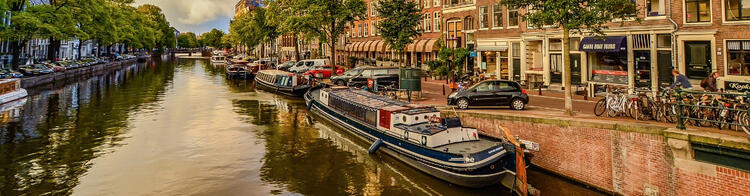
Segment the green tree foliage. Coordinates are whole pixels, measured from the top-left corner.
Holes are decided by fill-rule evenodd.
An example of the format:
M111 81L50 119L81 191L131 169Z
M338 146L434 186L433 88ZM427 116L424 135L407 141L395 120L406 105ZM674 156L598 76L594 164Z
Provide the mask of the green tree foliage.
M0 27L0 38L11 41L14 65L18 65L20 51L31 39L50 39L50 45L48 59L55 60L62 40L68 40L77 38L82 42L89 40L95 40L99 45L111 47L115 43L125 44L132 48L141 49L151 49L157 47L174 47L175 37L173 31L165 17L157 6L149 5L142 5L137 9L132 6L133 0L52 0L46 1L42 4L30 4L28 0L0 0L0 11L6 10L11 12L11 25Z
M570 51L569 36L571 31L575 31L583 33L590 32L598 35L602 35L606 25L616 19L620 19L622 21L635 16L638 10L634 1L628 0L557 0L553 1L539 0L502 0L501 3L509 7L520 8L528 10L522 17L530 26L535 26L539 28L550 25L563 29L563 59L569 59ZM573 116L570 61L563 61L563 80L565 91L565 105L566 113ZM636 21L641 21L637 17Z
M404 54L404 50L406 46L414 41L413 39L421 35L423 33L417 28L421 19L421 10L418 3L415 1L403 0L384 0L377 6L377 10L384 18L377 26L385 42L389 45L392 50L399 51L399 54ZM403 58L400 58L400 63L403 67Z
M201 35L201 39L206 46L208 46L216 48L225 48L225 45L222 40L225 34L223 31L214 28L214 29Z
M336 65L336 47L339 40L338 40L346 31L347 26L355 20L365 17L367 8L365 3L361 0L306 0L307 2L308 8L305 15L310 21L310 33L321 42L326 44L330 48L331 56L330 60L332 64ZM331 69L335 69L334 65Z
M309 15L306 11L308 7L307 4L310 1L290 0L273 0L267 2L268 8L267 20L272 24L278 27L280 34L287 34L292 36L293 43L295 50L295 60L300 61L300 53L298 43L298 37L309 37L314 36L309 34L312 30L316 28Z
M177 39L177 45L182 48L197 48L201 45L200 44L195 34L191 32L186 32L188 33L183 33L178 36Z

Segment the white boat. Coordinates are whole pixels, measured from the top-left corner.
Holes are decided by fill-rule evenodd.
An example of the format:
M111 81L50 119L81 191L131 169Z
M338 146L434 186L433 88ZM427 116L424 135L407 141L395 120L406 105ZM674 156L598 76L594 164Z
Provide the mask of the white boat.
M212 64L224 64L228 61L226 61L226 57L224 56L219 55L217 56L212 56L210 60Z
M0 80L0 104L4 104L18 100L26 97L28 94L26 90L20 87L20 79L4 79Z

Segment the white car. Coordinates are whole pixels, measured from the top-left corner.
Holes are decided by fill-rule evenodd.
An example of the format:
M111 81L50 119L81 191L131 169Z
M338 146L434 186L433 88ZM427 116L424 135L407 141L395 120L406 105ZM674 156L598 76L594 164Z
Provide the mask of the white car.
M302 73L303 73L307 72L310 68L318 66L321 66L330 65L330 61L327 59L313 59L311 60L303 60L298 62L293 66L289 68L289 72Z

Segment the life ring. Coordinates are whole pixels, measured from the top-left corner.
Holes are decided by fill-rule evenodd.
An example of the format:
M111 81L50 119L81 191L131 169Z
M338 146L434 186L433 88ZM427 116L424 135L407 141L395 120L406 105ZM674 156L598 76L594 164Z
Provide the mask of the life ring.
M408 141L409 137L409 132L405 130L404 133L404 139Z

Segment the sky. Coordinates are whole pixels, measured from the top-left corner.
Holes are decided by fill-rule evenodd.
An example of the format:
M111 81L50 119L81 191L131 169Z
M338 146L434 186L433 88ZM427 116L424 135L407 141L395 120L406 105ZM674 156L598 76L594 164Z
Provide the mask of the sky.
M197 34L201 34L209 31L214 28L228 32L229 22L234 14L234 6L238 0L135 0L135 5L148 4L158 5L163 11L171 25L181 32L193 32Z

